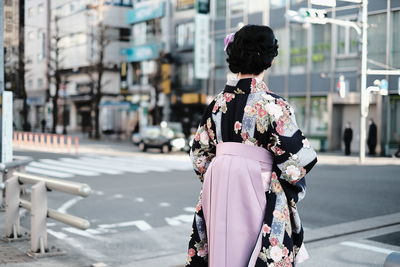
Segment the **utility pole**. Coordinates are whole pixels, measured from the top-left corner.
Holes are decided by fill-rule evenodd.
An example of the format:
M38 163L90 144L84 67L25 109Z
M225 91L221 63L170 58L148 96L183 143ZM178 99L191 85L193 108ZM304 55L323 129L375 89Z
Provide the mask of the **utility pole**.
M365 159L366 127L366 119L368 112L368 106L367 104L369 95L367 92L367 49L367 44L368 12L368 0L362 0L362 37L361 44L362 42L361 61L361 77L360 100L360 141L359 162L360 164L364 163Z
M0 0L0 61L1 59L0 66L0 92L1 94L4 90L4 41L3 37L4 31L4 0ZM1 135L0 137L0 142L1 140Z
M3 104L4 80L4 42L3 38L4 28L4 0L0 0L0 129L2 129L3 117L3 109L2 111ZM3 140L1 132L0 134L0 155L2 155L3 147ZM0 158L0 162L2 162L1 156Z

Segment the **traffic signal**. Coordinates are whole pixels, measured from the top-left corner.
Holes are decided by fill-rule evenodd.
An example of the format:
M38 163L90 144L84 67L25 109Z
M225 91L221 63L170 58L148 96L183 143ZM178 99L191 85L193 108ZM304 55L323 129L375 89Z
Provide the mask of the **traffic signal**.
M302 17L307 18L312 18L325 19L327 16L327 11L323 9L316 9L300 8L299 11L299 13Z

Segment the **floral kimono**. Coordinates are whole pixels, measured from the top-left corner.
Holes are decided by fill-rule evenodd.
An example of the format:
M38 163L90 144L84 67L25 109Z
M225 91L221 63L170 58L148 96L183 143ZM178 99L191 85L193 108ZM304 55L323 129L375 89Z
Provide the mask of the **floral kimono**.
M300 249L303 244L303 230L296 205L305 195L306 189L305 175L317 163L316 154L303 134L299 129L296 123L293 109L286 100L270 91L264 82L256 79L247 78L228 82L224 89L207 108L194 139L191 151L191 157L195 171L202 183L208 168L217 153L217 145L227 142L235 142L266 149L273 157L272 171L269 187L265 192L267 202L260 232L261 242L259 251L254 251L257 261L252 265L258 267L275 266L294 266ZM195 210L192 232L189 244L186 266L208 267L208 239L202 203L202 193L200 193L199 201Z

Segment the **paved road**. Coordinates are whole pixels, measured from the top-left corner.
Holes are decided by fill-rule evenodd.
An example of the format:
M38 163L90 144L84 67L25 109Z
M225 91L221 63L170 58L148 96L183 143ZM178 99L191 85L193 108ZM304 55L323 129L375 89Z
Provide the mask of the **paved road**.
M112 266L152 266L149 262L157 258L166 266L182 263L192 220L193 207L196 203L200 186L185 155L163 156L156 154L139 154L135 157L98 155L94 154L75 156L23 151L15 154L32 156L36 160L27 168L27 172L47 174L62 179L87 183L94 189L94 194L86 199L53 192L49 192L49 205L55 209L89 219L92 226L89 231L80 231L49 219L48 227L51 239L58 244L63 244L86 256L82 258L90 263L104 262ZM304 226L308 230L400 212L400 200L398 189L400 185L399 166L352 166L317 165L308 177L308 190L306 199L299 205ZM340 255L349 262L353 259L355 263L369 250L347 242L351 237L344 237L333 242L310 244L310 250L315 252L314 260L304 266L320 266L316 260L329 252ZM354 237L358 244L365 242L371 247L385 246L393 249L400 245L400 240L394 239L398 244L386 244L390 238L385 236L379 241L366 240L371 237L400 231L399 224L395 229L385 228L377 232L369 231ZM342 265L333 259L327 266L368 266L366 265ZM380 263L386 254L377 251L375 261ZM22 225L27 227L29 223L28 215L22 218ZM173 262L169 256L181 253L182 259L175 257ZM358 248L361 254L356 254Z

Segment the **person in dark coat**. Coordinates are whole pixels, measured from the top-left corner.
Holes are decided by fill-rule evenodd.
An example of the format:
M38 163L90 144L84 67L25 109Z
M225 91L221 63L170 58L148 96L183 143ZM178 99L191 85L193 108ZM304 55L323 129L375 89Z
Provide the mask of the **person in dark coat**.
M345 146L345 155L350 155L351 153L351 144L353 136L353 131L351 127L351 123L349 122L347 122L345 130L344 129L343 139Z
M375 155L376 153L375 148L376 150L377 140L377 127L372 118L369 121L369 129L367 141L368 146L369 150L369 155Z

